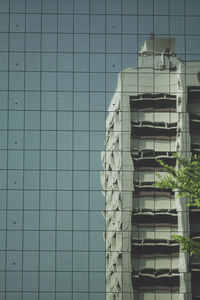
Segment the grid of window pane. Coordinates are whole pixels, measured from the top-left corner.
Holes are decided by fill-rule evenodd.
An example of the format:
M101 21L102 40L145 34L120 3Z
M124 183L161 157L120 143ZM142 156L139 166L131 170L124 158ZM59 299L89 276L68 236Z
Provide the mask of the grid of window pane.
M101 152L105 150L107 110L117 86L118 72L128 68L137 68L137 58L142 46L152 33L158 37L173 37L176 41L176 55L186 61L200 61L200 40L199 36L200 14L200 3L196 0L0 0L0 200L0 300L106 300L105 242L103 236L105 229L105 221L102 214L106 206L99 175L102 170Z

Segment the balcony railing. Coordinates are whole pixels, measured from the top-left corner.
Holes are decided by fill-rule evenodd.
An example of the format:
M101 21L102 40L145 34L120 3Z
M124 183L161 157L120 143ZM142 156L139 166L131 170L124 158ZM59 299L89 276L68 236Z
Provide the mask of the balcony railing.
M164 93L160 93L156 94L142 94L134 96L130 96L130 103L131 111L176 111L176 97L177 96Z

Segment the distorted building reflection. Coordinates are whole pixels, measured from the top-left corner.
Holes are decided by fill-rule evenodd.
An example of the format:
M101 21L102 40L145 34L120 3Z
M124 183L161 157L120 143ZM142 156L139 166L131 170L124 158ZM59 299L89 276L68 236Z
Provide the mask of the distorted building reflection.
M163 189L153 186L157 179L156 170L163 174L162 168L155 159L160 159L171 166L176 167L176 159L172 154L176 152L188 158L192 155L200 153L200 115L199 111L200 91L200 82L199 78L200 66L200 61L184 61L177 57L175 51L175 38L156 37L152 35L143 45L138 57L138 68L129 68L122 71L118 76L118 85L109 107L109 113L106 123L106 149L102 154L102 161L104 169L101 175L101 180L106 200L106 209L103 214L106 220L106 230L105 234L106 248L106 299L121 299L125 300L138 299L150 300L157 299L169 300L184 299L199 299L200 291L198 280L200 273L200 261L196 259L189 259L188 254L182 252L173 237L174 234L189 236L198 241L200 237L200 209L189 209L186 204L186 200L177 198L176 192Z

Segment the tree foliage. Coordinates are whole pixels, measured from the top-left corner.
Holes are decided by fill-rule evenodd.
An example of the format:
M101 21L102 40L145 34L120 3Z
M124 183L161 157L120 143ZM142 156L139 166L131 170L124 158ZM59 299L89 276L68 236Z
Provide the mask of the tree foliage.
M182 251L187 252L191 255L198 256L200 255L200 243L195 241L194 241L188 237L186 237L178 235L173 235L173 237L180 245Z
M166 164L161 160L157 160L163 168L167 174L163 177L160 173L157 173L158 180L155 185L155 186L163 188L177 191L179 198L185 198L188 206L200 208L200 156L194 155L191 160L177 155L175 154L177 161L177 168L175 168ZM174 235L173 238L179 243L181 248L184 252L188 252L191 255L200 256L200 243L196 242L189 238L184 236Z
M157 160L160 164L167 173L167 175L163 177L158 172L157 175L159 180L156 184L156 186L168 189L176 190L180 198L186 198L188 202L188 206L194 206L200 208L200 156L193 156L191 161L176 154L177 161L178 165L177 169L164 163L162 160Z

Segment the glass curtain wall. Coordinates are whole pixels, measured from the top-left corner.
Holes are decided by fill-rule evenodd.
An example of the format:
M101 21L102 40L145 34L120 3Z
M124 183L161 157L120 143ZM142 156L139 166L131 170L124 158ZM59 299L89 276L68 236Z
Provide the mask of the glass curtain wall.
M101 153L105 148L105 131L107 111L117 85L118 73L123 69L137 67L137 56L144 42L152 34L158 37L174 37L176 41L176 54L183 60L200 60L200 4L198 0L0 0L0 300L106 300L105 243L103 236L105 221L101 213L105 208L105 202L100 181L100 171L102 170Z

